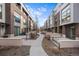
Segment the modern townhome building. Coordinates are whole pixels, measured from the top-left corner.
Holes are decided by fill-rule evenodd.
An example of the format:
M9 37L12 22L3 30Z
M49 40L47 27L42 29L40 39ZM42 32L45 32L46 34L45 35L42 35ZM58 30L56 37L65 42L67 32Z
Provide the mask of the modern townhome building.
M9 36L17 36L23 33L26 33L28 29L27 28L29 24L28 20L29 22L29 16L30 18L28 10L25 8L23 4L19 3L3 3L1 4L0 5L0 36L8 35Z
M44 30L46 31L47 29L47 19L44 24L43 29Z
M50 31L50 17L48 17L47 22L47 31Z
M63 4L59 4L54 8L53 13L54 11L53 15L54 13L53 18L54 18L53 21L54 25L53 29L54 31L53 32L57 33L61 33L60 20L60 16L61 18L60 14L61 10L61 5Z
M36 28L35 23L36 25L35 21L31 20L31 31L32 31L36 30L35 26Z
M34 31L38 29L38 24L34 21L33 20L34 25L33 23L33 29Z
M53 31L51 30L52 28L52 17L50 15L44 24L45 28L45 30L51 32L49 31Z
M57 9L55 10L56 12L55 12L55 15L58 15L53 17L58 17L53 20L56 20L57 19L56 23L55 23L57 27L56 31L57 30L56 33L60 33L62 37L64 37L64 38L60 38L60 40L57 40L59 43L60 44L60 47L67 47L68 48L69 47L70 48L70 47L79 47L79 44L78 43L79 43L79 40L78 39L79 39L79 31L78 31L79 30L79 20L78 19L79 19L78 15L79 15L78 9L79 10L79 3L77 3L75 4L75 3L63 3L63 4L58 4L58 6ZM61 39L64 39L64 40L61 40ZM56 13L58 13L56 14ZM57 11L58 11L58 12ZM56 23L57 23L57 24Z
M79 3L61 3L57 4L57 5L54 9L52 15L53 13L52 18L53 16L52 23L52 31L53 37L55 32L55 36L58 36L58 39L54 39L56 45L62 48L63 47L68 47L66 48L70 47L68 48L73 47L79 47L79 43L78 45L79 41L78 38L79 40L79 19L78 21L79 17L78 18L79 12L78 13L79 8ZM49 27L45 28L48 29L48 28ZM46 25L45 23L44 26ZM48 21L47 19L46 21ZM47 23L48 25L48 22Z
M26 34L26 29L28 28L26 28L28 24L27 19L28 21L27 17L28 19L28 15L26 11L25 10L24 8L22 12L24 13L22 15L24 16L21 16L21 21L20 30L21 34ZM26 15L27 15L27 16L26 17Z
M52 25L53 27L52 26L53 30L52 28L53 32L62 34L63 37L66 37L72 39L79 39L79 30L78 32L79 28L79 25L78 27L79 23L78 17L79 13L78 12L79 8L79 4L78 3L74 4L76 3L61 3L59 4L55 7L53 11L55 12L53 14L55 15L51 16L55 19L52 20L54 25Z
M46 30L47 26L47 24L45 20L44 26L41 28L44 30Z
M54 24L54 19L53 15L54 17L53 13L54 15L53 10L49 17L49 32L50 30L53 34L54 30L55 32L54 27L55 27Z
M65 38L66 37L72 39L79 39L79 30L78 32L79 28L79 19L78 21L79 17L78 18L79 12L78 13L79 8L79 4L77 2L76 4L74 3L69 4L71 3L65 3L67 4L62 4L60 8L59 7L60 11L60 26L59 27L60 31L58 32L61 32Z
M33 31L35 28L35 23L32 18L33 17L29 17L28 22L29 22L28 29L29 27L29 31Z
M52 12L48 18L45 22L43 27L43 31L44 30L51 32L54 32L54 12L52 10Z

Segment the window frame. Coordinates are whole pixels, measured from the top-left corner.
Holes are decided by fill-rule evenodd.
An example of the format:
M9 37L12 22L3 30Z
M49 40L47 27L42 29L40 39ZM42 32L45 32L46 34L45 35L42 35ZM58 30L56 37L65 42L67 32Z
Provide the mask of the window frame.
M2 4L0 4L0 10L1 8L0 15L0 19L2 19Z
M61 12L61 22L64 23L69 22L71 20L67 18L71 18L71 11L70 4L69 4L64 8L63 9ZM63 15L64 14L66 15Z
M15 11L14 14L15 12L14 17L14 21L18 23L22 22L21 21L21 15ZM16 20L17 17L18 20Z

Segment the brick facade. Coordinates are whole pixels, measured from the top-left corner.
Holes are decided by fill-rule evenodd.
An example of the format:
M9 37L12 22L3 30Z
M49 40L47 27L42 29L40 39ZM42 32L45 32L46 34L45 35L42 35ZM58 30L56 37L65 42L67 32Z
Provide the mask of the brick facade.
M0 15L0 18L2 18L3 19L4 18L4 22L0 20L1 22L3 22L3 23L0 23L1 26L0 27L1 29L0 30L1 31L1 36L3 34L5 35L5 34L8 34L8 36L14 36L15 34L18 34L16 32L19 32L19 35L23 32L23 29L25 34L26 34L27 31L32 27L34 29L33 27L36 27L36 26L34 22L32 22L33 24L32 25L33 25L33 27L31 26L31 20L33 21L30 15L29 14L28 10L24 6L23 4L20 4L20 3L6 3L4 4L3 2L2 7L3 10L2 10L2 13L4 13L4 14ZM1 28L3 26L4 27L4 30L2 31L3 28ZM2 32L5 30L5 32L3 33ZM3 17L3 15L5 16ZM31 18L31 20L30 19ZM19 20L17 21L17 20ZM4 9L3 8L4 8ZM16 19L16 20L15 20ZM2 24L2 25L1 25ZM30 27L29 26L30 26Z
M65 26L62 26L62 35L64 35L66 34L65 28L66 30ZM65 37L66 36L64 36L64 37Z
M11 24L11 17L10 19L11 15L11 10L10 5L11 4L7 3L5 5L5 16L6 28L5 32L8 34L12 33L11 32L11 27L10 22Z
M21 13L21 11L17 8L16 4L12 3L13 4L7 3L5 5L5 17L7 26L6 27L6 33L9 34L14 34L14 13L15 11L19 13L20 15Z
M75 28L76 28L75 30L76 32L75 31L76 37L79 37L79 24L76 24Z
M75 27L74 30L74 32L73 32L75 37L73 38L78 39L79 39L79 24L78 23L76 24L71 24L64 26L62 26L62 34L64 34L66 36L70 36L70 33L71 29L70 31L71 25L74 27Z

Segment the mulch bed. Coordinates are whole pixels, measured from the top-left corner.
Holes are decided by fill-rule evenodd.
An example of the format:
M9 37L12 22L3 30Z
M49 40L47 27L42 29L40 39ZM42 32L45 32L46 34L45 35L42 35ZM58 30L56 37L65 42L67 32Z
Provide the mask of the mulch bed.
M42 42L42 46L46 53L50 56L79 56L79 48L64 48L60 49L55 46L54 43L52 43L49 39L48 41L45 37Z
M59 51L51 41L46 39L45 37L42 42L42 46L46 53L50 56L59 55L58 51L59 53Z
M29 56L30 48L30 46L10 46L0 49L0 56Z

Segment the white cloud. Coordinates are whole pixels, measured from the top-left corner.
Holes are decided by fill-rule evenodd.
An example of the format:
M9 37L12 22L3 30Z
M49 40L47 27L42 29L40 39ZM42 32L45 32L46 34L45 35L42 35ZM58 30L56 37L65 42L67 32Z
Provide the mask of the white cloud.
M42 16L44 14L42 12L38 11L34 11L34 15L38 16Z
M39 24L38 25L42 26L44 23L47 17L45 16L44 12L48 11L47 10L47 9L43 7L37 8L35 9L27 5L26 6L29 11L31 16L35 19L37 15Z
M37 10L42 12L46 12L48 10L44 7L39 7L41 8L37 8Z
M44 23L47 19L47 17L45 16L43 17L39 17L41 18L37 20L39 20L39 25L42 26L44 25Z

